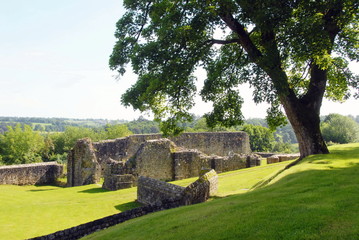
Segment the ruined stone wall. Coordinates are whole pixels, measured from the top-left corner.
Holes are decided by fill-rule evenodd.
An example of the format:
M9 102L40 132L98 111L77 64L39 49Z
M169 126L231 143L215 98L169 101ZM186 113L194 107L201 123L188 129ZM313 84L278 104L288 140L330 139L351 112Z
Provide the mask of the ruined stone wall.
M161 205L165 201L177 201L183 198L183 195L185 188L177 185L172 184L162 181L151 178L140 176L138 180L137 195L137 201L142 204L147 205Z
M161 138L163 136L160 134L146 134L140 135L132 135L127 137L97 142L94 142L93 145L94 149L96 149L96 156L99 163L101 164L109 159L117 160L121 161L125 161L132 157L136 154L142 143L148 140L157 139Z
M145 176L163 180L171 180L180 179L197 176L202 168L211 168L211 166L219 166L219 163L214 163L215 159L220 159L215 155L225 156L239 153L248 154L251 152L249 145L249 138L247 134L243 132L223 132L205 133L184 133L179 136L163 140L161 134L138 135L134 135L123 138L92 143L89 139L83 139L78 141L69 155L68 160L68 186L77 186L94 183L98 182L100 175L105 171L106 165L114 161L121 162L124 173L115 173L118 175L133 174L137 179L137 176ZM227 160L223 165L219 171L226 171L223 169L236 170L242 164L230 164L234 161ZM123 177L117 176L110 180L112 186L121 184Z
M171 140L178 146L184 147L188 149L196 149L208 155L212 155L225 156L229 155L233 153L242 153L247 154L251 153L249 142L249 137L247 133L243 132L199 132L197 133L184 133L176 137L168 138Z
M177 152L173 153L174 165L174 180L178 180L192 177L196 177L200 175L199 174L202 168L206 168L207 169L211 168L211 157L205 155L199 151L197 150L182 150Z
M73 149L69 153L68 157L67 170L67 186L78 186L95 183L99 181L101 176L101 167L97 160L96 153L95 155L96 150L94 148L91 140L87 138L77 141Z
M105 189L114 191L115 190L133 187L137 185L137 180L133 174L131 173L134 171L128 171L131 170L127 168L125 163L124 162L120 162L113 160L111 160L111 162L106 164L106 166L104 172L104 182L102 187Z
M159 180L168 181L173 180L175 174L173 168L173 159L172 154L175 150L176 147L173 142L167 139L158 139L156 140L149 140L142 144L135 156L136 162L136 170L135 174L138 176L142 176L154 178Z
M267 164L277 163L280 162L292 160L299 158L301 156L298 154L277 154L273 155L267 158Z
M184 133L176 137L167 137L178 146L190 149L196 149L208 155L215 154L213 155L225 156L231 153L242 153L247 154L251 153L249 142L249 136L244 132L202 132L198 133ZM127 160L136 154L142 143L148 140L158 139L162 138L162 134L146 134L140 135L133 135L123 138L102 141L93 143L93 146L96 151L96 155L97 159L100 164L110 158L116 160Z
M63 166L58 164L55 162L47 162L45 163L23 164L19 165L3 166L0 167L0 184L24 185L51 184L55 182L57 178L61 176L63 172Z
M183 201L184 205L188 205L193 204L204 202L208 200L210 196L212 196L217 192L218 188L218 176L216 172L213 169L209 171L200 176L198 180L194 182L185 188L184 193Z
M200 176L199 179L188 186L186 188L165 182L156 179L144 177L143 176L139 177L138 182L137 201L145 205L160 205L165 202L180 201L182 205L187 205L204 202L212 195L213 195L217 192L218 184L218 175L214 170L210 170Z

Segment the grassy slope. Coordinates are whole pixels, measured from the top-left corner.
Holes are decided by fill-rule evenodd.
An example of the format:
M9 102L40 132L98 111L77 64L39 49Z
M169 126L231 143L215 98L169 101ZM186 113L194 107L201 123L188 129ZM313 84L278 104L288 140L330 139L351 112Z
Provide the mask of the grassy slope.
M152 214L126 222L89 236L84 239L172 239L287 239L359 239L359 144L349 144L331 147L331 154L312 156L305 159L299 164L280 174L267 186L242 194L234 195L200 204L178 208Z
M0 185L0 239L23 239L43 235L74 226L126 210L138 205L133 201L136 199L136 188L127 189L116 191L106 191L102 189L97 185L92 185L70 188L62 188L50 186L18 186ZM283 168L288 163L280 163L267 166L264 166L224 173L219 175L219 189L218 196L223 196L247 192L254 184L263 179L270 174ZM195 178L173 182L177 184L185 186L197 179Z

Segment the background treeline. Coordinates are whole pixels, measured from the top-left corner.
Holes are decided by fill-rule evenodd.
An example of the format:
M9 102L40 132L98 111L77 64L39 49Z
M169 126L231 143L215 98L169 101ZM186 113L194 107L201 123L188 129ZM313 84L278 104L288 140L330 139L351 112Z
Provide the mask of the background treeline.
M94 141L117 138L135 134L160 133L160 126L157 122L148 120L143 117L137 119L129 122L122 120L110 121L103 119L76 119L54 118L29 118L7 117L0 117L0 165L18 164L45 161L54 161L65 162L67 158L67 153L74 145L77 140L86 137L90 138ZM250 142L252 150L256 152L282 152L286 153L298 151L296 138L290 123L271 132L267 125L265 119L256 118L247 120L244 125L228 128L216 128L212 129L207 127L205 119L201 117L196 117L194 121L183 125L187 132L216 131L244 131L248 133L250 137ZM359 140L359 116L355 117L351 116L344 116L337 114L331 114L321 118L321 126L324 139L330 144L356 142Z

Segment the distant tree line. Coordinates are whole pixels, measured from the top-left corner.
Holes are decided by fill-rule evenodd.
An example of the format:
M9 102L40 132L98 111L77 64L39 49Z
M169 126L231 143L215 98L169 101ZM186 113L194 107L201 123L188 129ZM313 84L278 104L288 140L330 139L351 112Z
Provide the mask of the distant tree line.
M0 133L4 133L7 129L7 126L15 127L16 124L27 125L31 126L33 130L37 131L46 132L64 132L67 126L82 127L88 128L99 127L103 126L107 124L113 124L111 125L125 123L125 120L118 120L96 119L82 119L60 118L49 118L27 117L0 117Z
M74 145L77 140L83 138L89 138L94 141L98 141L108 139L112 139L131 135L132 133L125 124L110 125L108 124L102 127L96 128L92 128L68 126L66 127L64 132L46 133L42 133L38 131L34 131L30 125L17 123L15 127L9 125L3 134L0 134L0 165L5 165L31 163L35 162L50 161L66 162L68 152Z
M74 145L77 140L86 137L90 138L94 141L117 138L127 136L133 134L139 134L160 133L160 126L158 122L148 120L143 117L137 119L129 122L121 121L114 121L110 124L107 120L55 119L28 118L24 119L20 118L8 118L0 117L1 124L0 127L0 165L16 164L46 161L54 161L65 162L67 158L67 153ZM222 131L244 131L249 133L251 149L256 152L293 152L297 151L296 144L297 142L292 127L288 124L273 131L267 125L265 119L255 118L246 120L245 125L228 128L220 127L211 128L207 127L205 118L197 116L193 122L183 123L183 127L189 132ZM344 116L337 114L332 114L322 117L321 127L323 136L326 142L330 144L355 142L359 141L359 116L355 117L351 116ZM54 124L62 122L58 125L63 127L63 131L52 131L48 132L44 129L42 124ZM37 123L26 124L30 119ZM83 126L72 126L75 124ZM68 123L70 125L61 125Z

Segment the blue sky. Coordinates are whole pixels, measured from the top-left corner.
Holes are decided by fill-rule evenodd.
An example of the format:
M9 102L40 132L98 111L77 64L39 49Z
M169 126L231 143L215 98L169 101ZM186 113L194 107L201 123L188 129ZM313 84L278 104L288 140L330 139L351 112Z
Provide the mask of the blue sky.
M115 80L116 73L109 70L108 65L108 60L115 42L114 34L116 22L124 12L121 0L63 0L59 1L51 0L14 0L8 1L2 0L0 10L0 29L1 33L0 42L0 116L41 117L94 118L119 119L133 120L141 114L120 105L120 95L135 82L136 76L129 73L122 77L120 81ZM324 102L322 109L322 115L334 112L345 114L359 115L358 100L351 100L344 104ZM255 106L250 100L251 92L246 89L242 92L247 103L243 106L243 111L246 118L255 117L264 117L266 105ZM200 102L193 112L203 114L210 109ZM199 71L199 78L203 80L203 73Z

